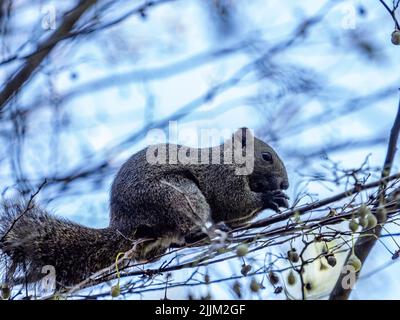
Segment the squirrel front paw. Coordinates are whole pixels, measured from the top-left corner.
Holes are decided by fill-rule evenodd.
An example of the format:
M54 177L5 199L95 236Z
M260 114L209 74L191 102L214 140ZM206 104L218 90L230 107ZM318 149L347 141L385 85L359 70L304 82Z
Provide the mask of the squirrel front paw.
M283 191L279 190L274 190L276 191L269 191L262 193L262 197L263 205L264 209L271 209L275 211L276 212L280 212L280 207L287 208L289 208L289 204L288 200L289 198Z
M214 236L218 236L223 238L232 230L226 223L221 221L210 226L209 227L202 230L196 230L189 234L185 236L185 243L188 244L192 244L201 240L214 237Z

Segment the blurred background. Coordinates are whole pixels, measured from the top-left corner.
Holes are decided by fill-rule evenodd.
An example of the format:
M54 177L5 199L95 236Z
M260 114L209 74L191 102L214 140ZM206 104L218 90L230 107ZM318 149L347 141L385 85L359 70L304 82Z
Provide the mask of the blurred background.
M288 192L292 199L303 203L330 196L345 189L351 181L346 173L354 169L358 179L371 179L379 177L398 103L400 50L389 41L395 24L379 0L352 1L192 0L124 1L120 0L78 1L0 0L0 191L3 198L30 195L47 179L36 201L56 214L91 227L106 227L108 223L108 204L110 184L119 167L130 155L146 146L146 133L153 128L168 129L169 121L178 121L178 142L196 147L198 140L187 129L194 131L206 128L221 130L226 138L238 127L247 126L277 150L288 168L291 186ZM367 262L351 299L400 299L400 265L390 258L398 247L395 236L377 244ZM167 298L199 298L212 291L212 299L235 298L228 281L218 284L171 289ZM207 273L216 277L230 277L238 272L237 261L209 267ZM320 284L316 297L323 297L336 280L334 274L314 275ZM262 293L244 292L242 298L285 299L285 295L267 287ZM164 290L130 294L131 299L164 298ZM254 261L266 259L266 251L278 256L288 250L286 246L258 251ZM87 3L73 22L66 20L66 12L74 14L79 3ZM290 294L299 299L299 293L294 288ZM179 271L172 275L177 279L184 277ZM244 278L240 280L244 286L251 280ZM397 156L393 172L399 169ZM260 218L268 216L271 212L264 212Z

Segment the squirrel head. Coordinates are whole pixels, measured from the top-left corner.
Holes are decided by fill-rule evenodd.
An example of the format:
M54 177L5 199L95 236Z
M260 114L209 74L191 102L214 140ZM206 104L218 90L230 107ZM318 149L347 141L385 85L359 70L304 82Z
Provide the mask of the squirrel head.
M233 139L237 141L241 141L241 147L245 149L249 142L253 140L254 146L254 167L253 171L249 176L249 182L251 190L255 192L260 192L278 190L285 190L289 188L289 184L287 172L283 162L272 147L260 139L254 136L248 128L239 128L234 134Z

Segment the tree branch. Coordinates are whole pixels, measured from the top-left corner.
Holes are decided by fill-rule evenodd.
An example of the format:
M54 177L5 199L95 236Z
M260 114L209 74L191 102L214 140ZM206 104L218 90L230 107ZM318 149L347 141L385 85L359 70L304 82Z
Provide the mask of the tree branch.
M400 172L391 176L385 177L377 181L372 182L368 184L357 186L352 189L343 192L335 195L331 197L302 206L283 213L278 215L266 218L249 224L233 231L238 231L257 228L265 227L278 222L284 221L296 214L300 215L336 202L351 196L365 190L381 186L382 184L386 184L390 181L400 179Z
M12 98L23 86L30 78L42 62L62 39L69 34L79 19L89 8L95 4L97 0L81 0L78 5L67 14L65 16L61 24L48 39L38 46L36 53L32 55L26 60L24 64L15 75L11 77L11 78L2 89L0 93L0 111L5 107L10 98Z
M397 147L398 138L400 133L400 99L397 113L394 124L391 130L390 139L388 144L388 148L382 172L382 181L379 186L378 200L375 206L379 206L380 201L384 201L384 196L387 183L386 179L389 175L391 171ZM361 261L363 265L368 256L381 234L383 222L382 225L378 225L368 233L366 233L367 237L358 238L355 244L354 253ZM342 285L342 280L345 275L341 274L330 296L330 300L344 300L348 299L352 289L344 289ZM350 257L351 253L350 252L346 260Z
M385 8L388 12L392 18L395 24L396 29L399 30L400 30L400 25L396 17L395 12L397 8L397 6L396 6L392 9L390 9L388 5L383 0L379 0L381 3Z

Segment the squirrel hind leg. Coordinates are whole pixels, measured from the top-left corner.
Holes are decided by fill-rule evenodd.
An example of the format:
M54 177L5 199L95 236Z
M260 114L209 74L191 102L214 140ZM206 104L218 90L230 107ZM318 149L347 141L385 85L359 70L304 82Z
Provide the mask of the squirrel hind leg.
M166 238L170 237L174 239L184 238L187 235L197 229L204 227L211 218L211 212L210 207L196 183L187 178L175 175L165 177L160 181L151 185L151 193L146 190L141 190L135 193L133 198L129 199L131 207L126 206L120 210L112 212L112 227L125 232L131 230L136 230L135 237L142 238Z
M171 247L181 246L185 244L185 238L194 232L202 229L211 218L210 212L210 208L204 196L195 183L187 178L179 176L168 177L168 179L161 180L158 186L156 193L147 193L146 198L148 205L146 211L142 211L136 212L139 216L158 217L153 221L146 220L145 224L142 223L136 227L136 238L153 238L140 245L138 252L137 260L148 260L163 254ZM153 198L154 194L163 194L164 197L155 199ZM151 210L151 215L148 211Z
M159 181L163 186L163 188L167 189L169 194L168 201L165 205L169 206L168 216L169 220L174 226L180 237L184 237L196 230L201 229L211 218L211 209L205 197L195 182L187 178L179 176L173 177L168 176L168 179Z

